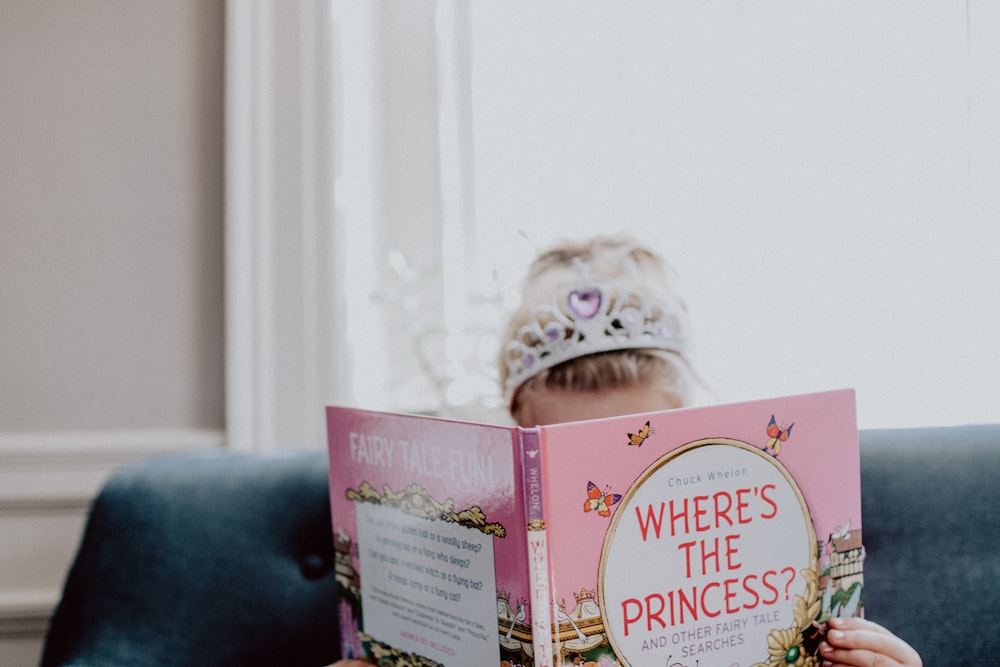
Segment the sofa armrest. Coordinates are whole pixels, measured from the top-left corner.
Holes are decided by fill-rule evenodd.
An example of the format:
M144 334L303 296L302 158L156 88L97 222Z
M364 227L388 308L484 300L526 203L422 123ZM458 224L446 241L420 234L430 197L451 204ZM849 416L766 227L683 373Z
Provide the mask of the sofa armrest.
M892 629L920 652L925 665L997 664L1000 659L1000 551L1000 479L1000 425L863 431L861 435L863 538L866 549L865 574L865 606L867 617Z
M326 460L324 453L261 456L215 452L150 461L120 472L105 486L93 505L82 543L65 585L63 597L52 620L44 651L42 667L61 665L142 666L327 665L339 656Z

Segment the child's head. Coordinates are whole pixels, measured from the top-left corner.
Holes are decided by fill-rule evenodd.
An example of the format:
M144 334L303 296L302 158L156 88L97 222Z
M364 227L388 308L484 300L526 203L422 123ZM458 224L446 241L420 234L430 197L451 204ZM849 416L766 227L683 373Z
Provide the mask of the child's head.
M511 415L524 426L678 407L690 403L691 373L687 358L690 328L685 305L674 289L672 273L660 257L625 237L598 237L586 242L562 244L540 255L531 266L523 288L522 303L512 317L502 347L500 367L501 382Z

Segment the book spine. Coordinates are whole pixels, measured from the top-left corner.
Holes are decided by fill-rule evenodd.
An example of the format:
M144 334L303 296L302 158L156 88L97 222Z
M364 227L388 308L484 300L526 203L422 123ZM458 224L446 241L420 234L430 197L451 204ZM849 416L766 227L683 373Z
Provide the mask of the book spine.
M522 448L521 453L523 462L525 506L527 529L527 539L531 602L531 620L533 651L536 667L553 667L553 654L551 642L552 632L552 619L544 510L542 488L542 465L538 430L524 430L522 434Z

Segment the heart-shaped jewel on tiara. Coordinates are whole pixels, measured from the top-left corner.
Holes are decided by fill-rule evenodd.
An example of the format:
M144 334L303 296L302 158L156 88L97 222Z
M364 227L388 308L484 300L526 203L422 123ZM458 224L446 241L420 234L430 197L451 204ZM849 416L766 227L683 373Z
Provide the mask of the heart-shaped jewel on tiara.
M576 289L558 292L557 302L537 305L527 320L504 346L503 357L508 372L504 385L504 396L509 402L517 389L527 380L562 363L587 355L630 349L653 349L670 351L682 357L686 354L684 335L686 327L682 305L652 300L640 292L620 290L611 279L602 284L582 274L575 283Z
M572 313L581 318L586 319L592 319L599 311L602 300L602 295L600 290L594 286L589 288L577 289L570 292L568 296L568 306Z

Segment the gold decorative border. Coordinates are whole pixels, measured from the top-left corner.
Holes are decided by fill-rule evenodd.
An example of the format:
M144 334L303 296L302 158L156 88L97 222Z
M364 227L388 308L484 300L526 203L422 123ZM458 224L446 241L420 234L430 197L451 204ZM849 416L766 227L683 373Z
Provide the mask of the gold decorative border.
M348 499L355 502L368 502L394 508L416 517L431 520L437 520L456 524L479 531L487 535L502 538L506 537L506 530L502 524L488 522L484 512L478 505L456 512L454 508L454 501L450 498L441 503L433 498L423 486L414 483L395 493L388 485L384 485L382 494L378 492L369 482L363 481L357 490L348 488L345 494Z
M358 636L362 643L370 648L370 654L376 665L396 667L445 667L444 663L439 663L418 654L404 652L374 638L366 633L358 632Z

